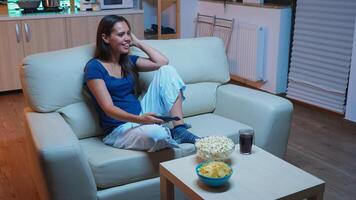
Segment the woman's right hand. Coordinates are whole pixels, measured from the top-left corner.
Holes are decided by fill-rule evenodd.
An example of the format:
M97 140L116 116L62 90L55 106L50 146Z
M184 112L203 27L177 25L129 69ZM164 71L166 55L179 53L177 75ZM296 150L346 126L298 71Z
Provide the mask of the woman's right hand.
M142 115L140 115L140 120L142 124L160 124L164 123L164 121L155 117L157 115L154 113L149 112L151 113L146 113Z
M136 46L136 47L140 48L140 41L132 32L131 34L131 44L132 46Z

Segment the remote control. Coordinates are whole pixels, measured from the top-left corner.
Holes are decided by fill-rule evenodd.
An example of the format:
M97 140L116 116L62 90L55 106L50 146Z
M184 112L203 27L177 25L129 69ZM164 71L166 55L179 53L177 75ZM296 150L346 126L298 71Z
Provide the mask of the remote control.
M181 119L177 116L172 117L170 116L155 116L155 117L160 119L164 121L165 122L169 122L175 120L173 121L177 121Z

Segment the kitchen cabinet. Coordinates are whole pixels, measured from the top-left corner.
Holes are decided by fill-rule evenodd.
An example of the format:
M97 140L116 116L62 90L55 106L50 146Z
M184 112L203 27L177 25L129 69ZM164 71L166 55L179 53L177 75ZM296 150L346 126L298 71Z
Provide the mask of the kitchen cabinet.
M73 47L91 43L94 43L96 40L96 34L98 25L100 21L104 16L92 16L90 17L78 17L66 18L66 27L67 47ZM127 15L120 15L124 17L129 21L132 31L139 39L143 39L143 14L125 14Z
M67 47L73 47L82 45L95 42L96 38L96 34L98 25L103 16L92 16L90 17L80 17L66 18L66 27L67 43Z
M28 55L35 53L62 49L66 47L65 29L65 24L64 19L42 19L40 20L22 20L6 21L0 22L0 36L1 34L0 43L2 44L0 48L0 91L15 90L21 88L19 76L19 67L21 66L23 58Z
M66 48L65 24L65 20L62 18L55 18L51 19L46 19L24 20L21 21L22 27L23 39L23 43L25 56L36 53L56 50Z
M1 43L0 50L0 91L4 91L18 89L20 88L19 74L18 71L21 64L24 56L22 39L21 28L21 23L18 21L6 21L4 22L0 22L0 45Z

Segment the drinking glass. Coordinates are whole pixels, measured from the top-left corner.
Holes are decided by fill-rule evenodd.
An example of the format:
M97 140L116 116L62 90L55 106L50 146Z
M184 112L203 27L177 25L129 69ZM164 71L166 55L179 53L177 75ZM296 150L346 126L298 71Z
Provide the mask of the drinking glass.
M252 147L254 135L254 130L250 129L243 129L239 130L239 135L240 153L243 154L251 154Z

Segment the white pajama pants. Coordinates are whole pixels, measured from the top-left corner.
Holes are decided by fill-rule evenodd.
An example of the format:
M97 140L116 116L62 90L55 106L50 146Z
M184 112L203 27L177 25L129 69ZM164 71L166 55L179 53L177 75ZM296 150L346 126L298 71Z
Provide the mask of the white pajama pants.
M124 149L143 150L150 152L157 151L166 148L172 148L179 147L178 145L171 136L169 128L162 125L154 124L140 124L128 122L114 129L114 130L103 139L104 143L118 148ZM173 105L177 100L179 93L185 91L185 85L184 83L173 66L166 65L157 70L147 92L141 101L142 113L153 112L159 115L168 115Z

